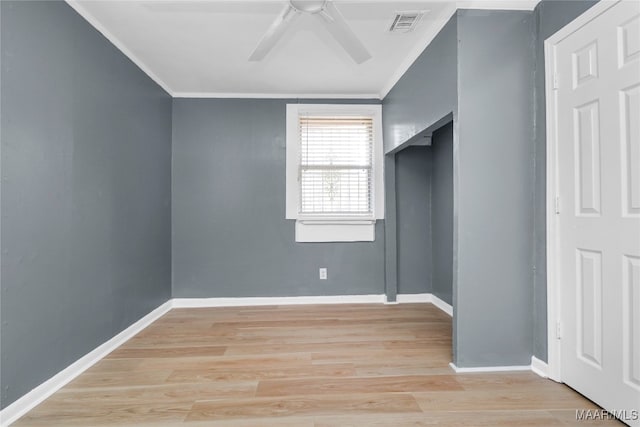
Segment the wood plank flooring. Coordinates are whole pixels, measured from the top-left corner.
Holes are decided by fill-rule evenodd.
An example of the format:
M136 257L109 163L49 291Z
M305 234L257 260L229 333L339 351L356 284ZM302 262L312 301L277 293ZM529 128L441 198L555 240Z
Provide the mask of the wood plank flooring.
M15 426L218 426L223 427L270 426L295 427L366 426L554 426L617 425L615 421L575 421L575 409L597 409L595 405L567 387L526 372L490 374L456 374L447 366L451 359L451 318L430 304L379 305L344 305L292 306L174 309L88 370L16 422Z

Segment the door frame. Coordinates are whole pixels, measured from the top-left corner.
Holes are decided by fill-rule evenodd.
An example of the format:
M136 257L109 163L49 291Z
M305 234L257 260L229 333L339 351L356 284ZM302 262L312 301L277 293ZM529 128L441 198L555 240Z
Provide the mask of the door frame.
M549 378L562 383L561 360L561 343L559 339L562 333L561 323L562 303L560 282L559 249L559 223L556 211L560 208L558 194L558 171L559 165L557 153L558 146L557 131L557 93L558 75L556 71L556 46L566 38L597 18L609 9L623 0L602 0L597 3L546 40L544 44L545 68L546 122L546 250L547 270L546 274L547 284L547 361Z

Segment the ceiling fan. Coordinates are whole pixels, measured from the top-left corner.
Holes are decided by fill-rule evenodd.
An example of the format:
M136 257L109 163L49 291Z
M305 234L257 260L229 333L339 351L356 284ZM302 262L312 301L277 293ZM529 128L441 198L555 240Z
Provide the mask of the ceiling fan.
M358 65L371 58L371 55L363 44L353 32L342 15L330 0L290 0L285 8L271 25L249 58L250 61L260 61L270 52L293 22L302 14L312 15L322 22L328 31L345 50Z

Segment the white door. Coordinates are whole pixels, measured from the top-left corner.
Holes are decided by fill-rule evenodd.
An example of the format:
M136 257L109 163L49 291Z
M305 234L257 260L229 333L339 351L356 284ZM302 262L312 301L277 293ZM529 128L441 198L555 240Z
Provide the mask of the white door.
M557 141L557 187L559 194L558 241L558 258L562 334L561 343L561 379L567 384L609 411L623 411L616 414L627 424L639 426L640 396L640 1L623 1L613 5L559 42L555 45Z

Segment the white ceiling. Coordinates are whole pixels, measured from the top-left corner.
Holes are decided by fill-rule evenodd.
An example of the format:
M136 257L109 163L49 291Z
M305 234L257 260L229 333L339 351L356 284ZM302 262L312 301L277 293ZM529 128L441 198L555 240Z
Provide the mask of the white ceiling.
M532 9L538 1L424 1L336 0L334 4L373 56L358 66L315 18L305 14L296 20L273 50L260 62L249 62L248 58L270 25L287 4L287 0L196 0L68 0L68 3L174 97L329 97L383 98L452 15L457 7L512 9ZM409 33L391 33L387 31L397 11L428 10L415 30Z

